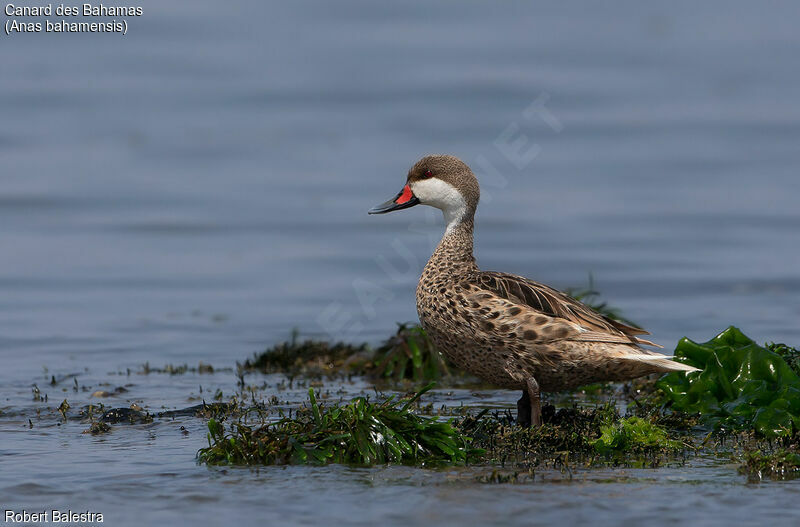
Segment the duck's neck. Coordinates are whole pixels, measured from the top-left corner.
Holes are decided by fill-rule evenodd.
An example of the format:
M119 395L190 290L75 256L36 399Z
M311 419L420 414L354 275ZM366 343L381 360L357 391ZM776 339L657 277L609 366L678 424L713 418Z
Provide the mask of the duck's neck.
M474 220L473 213L464 214L461 218L448 218L445 214L445 219L449 221L444 235L426 266L426 270L451 273L455 271L460 272L477 268L473 254L473 238Z

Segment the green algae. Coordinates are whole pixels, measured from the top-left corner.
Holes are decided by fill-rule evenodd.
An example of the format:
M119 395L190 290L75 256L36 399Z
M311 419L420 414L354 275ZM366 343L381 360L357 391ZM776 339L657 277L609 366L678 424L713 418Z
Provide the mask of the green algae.
M413 400L374 402L362 397L340 404L319 404L320 391L310 391L308 405L270 422L280 411L274 393L267 403L255 399L269 384L251 390L243 383L229 402L215 402L151 415L138 409L105 409L102 404L80 411L92 421L85 433L103 434L108 423L149 423L154 418L194 417L208 419L209 447L198 452L199 461L210 464L344 463L358 465L401 463L420 466L477 463L486 471L478 480L487 483L525 483L533 481L533 467L553 467L569 473L576 468L609 465L653 467L676 462L697 451L740 462L740 470L752 478L788 479L800 475L800 453L794 409L800 392L793 391L799 351L784 344L757 345L732 327L710 342L699 344L683 339L676 353L682 360L715 373L681 374L635 381L625 385L597 384L581 388L592 402L621 396L625 417L612 402L593 407L543 408L544 425L536 430L516 427L510 413L489 415L488 410L474 416L478 403L439 409L419 403L419 393ZM298 340L296 333L265 368L299 376L294 386L321 385L308 378L345 372L365 375L380 387L384 380L422 382L428 375L447 381L455 373L447 363L430 370L425 364L436 351L420 327L404 325L375 353L369 347ZM50 411L64 419L78 419L66 401ZM776 427L770 420L783 408L790 414L790 425ZM379 408L384 405L408 417L390 417ZM698 426L718 431L704 441ZM166 367L163 373L183 373L181 368ZM428 416L459 416L445 421ZM247 423L255 413L260 424ZM33 396L46 401L36 387ZM91 418L96 412L102 418L96 422Z
M298 331L294 331L290 340L278 344L239 365L240 372L258 371L264 373L285 373L292 379L301 376L311 378L363 375L376 381L405 382L420 384L463 375L439 353L423 328L419 325L399 324L398 331L374 351L368 344L355 345L340 342L332 343L310 339L300 341Z
M374 361L376 366L373 373L378 377L395 381L408 380L416 383L438 380L445 376L449 376L454 369L438 351L424 329L420 325L399 324L397 333L389 339L376 351Z
M309 404L291 416L256 428L239 421L226 426L214 418L208 421L208 447L198 451L198 461L209 464L236 464L247 465L344 463L364 466L389 463L435 466L470 463L533 466L569 467L572 463L580 462L587 465L612 463L639 466L657 466L687 444L669 438L661 428L640 418L621 420L615 404L609 403L591 409L567 408L556 410L551 404L544 407L543 416L545 421L542 427L533 429L516 426L509 415L488 415L488 410L457 420L444 421L419 415L426 407L412 410L413 405L429 386L406 402L390 398L380 404L361 397L343 405L319 405L314 390L309 390ZM604 427L621 423L635 423L645 432L611 448L616 452L631 454L631 459L610 458L609 451L597 448L597 441L603 438Z
M744 473L754 479L759 479L767 478L775 480L793 479L800 476L800 452L793 450L780 449L771 453L765 453L760 450L753 451L745 453L744 461L740 468L740 472Z
M109 424L103 421L96 421L91 423L90 428L82 432L93 435L99 435L104 434L110 432L111 428Z
M353 345L340 342L332 343L310 339L299 341L299 331L294 330L290 340L280 343L249 359L239 366L241 371L258 371L262 373L286 373L293 377L299 376L316 377L344 374L366 374L372 365L372 352L367 344Z
M680 340L674 355L681 361L703 370L691 373L669 373L657 383L673 409L690 414L699 414L701 423L719 432L743 430L753 430L766 438L792 435L800 423L800 378L780 355L752 341L738 329L731 326L708 342L696 343L686 338Z
M543 410L543 425L537 428L525 428L516 425L511 416L489 415L485 412L465 418L456 425L463 433L472 438L472 446L485 451L480 462L494 464L519 464L531 466L550 465L558 467L570 462L590 462L598 456L591 443L598 433L600 426L607 421L618 417L616 407L610 403L592 409L564 408L556 410L552 405L544 405Z
M496 469L494 469L489 473L476 476L475 481L479 483L488 484L500 484L504 485L509 484L521 484L530 483L534 481L535 472L533 468L529 468L526 472L514 471L508 472Z
M220 369L216 369L211 365L200 361L196 367L190 366L186 364L179 365L167 364L160 368L152 366L147 362L143 364L141 368L137 373L141 375L160 374L177 375L181 375L189 373L208 374L213 374L217 371L222 371L226 372L231 370L227 368ZM130 375L130 370L126 373Z
M575 464L585 466L606 465L610 464L642 467L647 466L654 467L677 458L684 452L693 448L690 440L682 433L680 439L674 439L668 430L648 419L631 416L622 419L615 404L611 401L593 408L562 408L557 410L551 405L543 406L543 425L538 428L524 428L514 425L510 418L482 415L466 418L457 425L467 435L473 437L472 446L485 450L480 462L491 464L511 464L530 467L545 466L566 469Z
M654 450L677 451L685 449L687 445L681 441L670 439L665 428L639 417L632 416L612 423L605 424L600 427L600 437L591 444L600 454L617 453L646 453Z
M63 420L66 421L67 419L67 414L71 407L67 400L68 399L64 399L60 405L59 404L58 410L61 415Z
M198 459L207 464L317 464L340 463L363 465L397 463L421 465L447 463L464 463L476 453L469 446L469 438L464 436L449 423L417 415L409 408L430 386L405 401L390 398L381 403L372 403L367 398L359 397L344 405L323 405L318 402L313 389L309 390L309 406L292 417L284 417L276 422L255 428L240 422L233 423L228 434L222 424L213 419L208 422L208 447L198 451Z
M517 426L510 412L489 414L488 408L473 416L476 408L434 409L432 403L419 404L419 398L429 386L401 407L392 397L380 404L362 397L336 405L318 404L318 393L310 389L308 405L269 424L269 415L261 414L258 427L247 423L249 411L244 405L214 408L219 411L208 423L209 446L197 453L199 461L211 464L314 464L341 463L363 465L402 463L423 466L466 463L492 465L508 463L525 467L548 466L567 470L575 463L591 466L601 464L654 467L677 458L685 451L694 448L684 433L668 432L660 423L665 415L651 408L640 417L629 416L623 419L613 401L590 408L559 408L547 404L543 409L543 427L530 429ZM443 421L429 416L433 414L462 416L455 420ZM431 442L432 430L441 435L441 440Z
M765 344L765 348L774 353L778 354L792 369L796 373L800 376L800 350L781 343L768 342L770 343Z

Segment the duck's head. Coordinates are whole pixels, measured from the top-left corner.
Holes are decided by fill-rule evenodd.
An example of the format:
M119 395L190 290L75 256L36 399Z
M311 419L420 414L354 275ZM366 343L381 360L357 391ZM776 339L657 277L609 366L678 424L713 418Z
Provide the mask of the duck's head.
M447 224L451 225L473 215L478 204L480 193L479 186L476 178L468 166L458 158L450 155L429 155L421 159L409 170L406 184L397 196L371 209L368 214L381 214L414 206L418 204L428 205L442 210Z

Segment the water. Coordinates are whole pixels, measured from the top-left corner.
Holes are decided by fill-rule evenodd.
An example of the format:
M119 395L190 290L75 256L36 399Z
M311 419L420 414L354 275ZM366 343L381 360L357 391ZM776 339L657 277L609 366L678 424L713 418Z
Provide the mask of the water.
M140 366L206 362L225 369L299 328L307 335L375 342L392 332L396 321L415 320L413 285L442 228L440 216L420 208L383 217L366 217L366 210L398 192L408 167L425 152L453 152L474 167L483 184L475 251L483 268L516 272L559 287L584 285L590 272L605 297L670 349L682 335L703 341L733 323L755 339L800 343L800 214L797 209L800 126L797 5L717 2L660 6L571 2L550 6L409 2L389 7L358 1L295 3L142 2L144 16L129 19L129 35L3 35L0 110L7 125L0 132L0 315L2 468L0 490L6 507L88 509L103 512L114 526L144 522L317 524L337 520L362 524L592 522L740 521L744 517L779 520L798 490L796 483L748 485L733 467L695 459L682 469L589 471L569 478L553 473L528 486L476 485L468 473L391 468L320 468L210 469L194 464L195 450L204 444L203 422L188 418L123 428L99 438L81 434L87 425L44 418L28 430L28 417L67 398L74 408L87 403L91 392L72 392L71 376L51 387L48 379L73 374L90 390L130 385L113 403L158 409L187 407L203 394L235 391L234 373L139 376ZM496 148L504 134L528 139L522 150L538 154L517 166ZM47 404L30 401L34 382L50 397ZM524 113L537 100L549 111ZM283 395L300 402L303 389Z

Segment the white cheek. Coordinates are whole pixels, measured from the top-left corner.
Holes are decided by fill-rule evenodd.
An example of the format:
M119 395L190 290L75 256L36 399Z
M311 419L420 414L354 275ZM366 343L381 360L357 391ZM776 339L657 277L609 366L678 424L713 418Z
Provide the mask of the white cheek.
M433 178L417 181L411 184L411 190L421 203L441 209L443 211L446 222L449 226L456 222L460 221L466 210L466 203L460 192L454 187L448 183L439 179Z
M411 189L415 196L423 203L443 210L463 207L465 204L464 200L460 193L450 184L439 179L431 178L432 179L421 180L411 184Z

